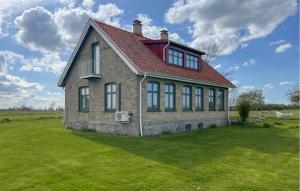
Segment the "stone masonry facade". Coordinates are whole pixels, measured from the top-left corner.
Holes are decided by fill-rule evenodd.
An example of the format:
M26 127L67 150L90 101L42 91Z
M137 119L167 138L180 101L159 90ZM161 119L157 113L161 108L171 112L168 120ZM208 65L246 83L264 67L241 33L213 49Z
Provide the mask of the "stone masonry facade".
M91 29L78 52L71 69L67 77L65 84L65 116L64 121L66 126L76 129L94 129L99 132L109 133L123 135L139 136L139 82L143 77L134 74L122 60L113 50L101 37L95 30ZM203 89L204 111L195 111L195 105L194 101L195 97L195 88L196 84L173 81L156 78L146 78L142 86L142 109L144 135L152 135L166 133L181 132L186 131L187 124L191 126L191 130L208 127L210 124L223 125L227 123L227 113L228 89L224 87L225 97L225 107L224 111L209 111L208 106L208 88L220 89L217 87L213 87L204 85L200 85ZM133 113L132 122L127 124L115 121L115 113L111 112L105 111L105 93L104 89L106 83L114 82L122 88L117 88L117 109L121 103L121 111L127 111ZM91 44L97 42L100 44L100 68L101 78L97 79L80 79L79 72L80 63L88 61L91 57ZM160 111L152 112L147 111L147 82L151 80L160 83ZM164 108L164 83L171 83L175 84L176 90L176 112L167 112ZM89 111L85 112L79 111L79 96L78 92L79 88L84 86L89 86ZM192 111L183 111L182 102L182 87L189 84L192 88ZM218 99L216 99L216 110L218 107Z

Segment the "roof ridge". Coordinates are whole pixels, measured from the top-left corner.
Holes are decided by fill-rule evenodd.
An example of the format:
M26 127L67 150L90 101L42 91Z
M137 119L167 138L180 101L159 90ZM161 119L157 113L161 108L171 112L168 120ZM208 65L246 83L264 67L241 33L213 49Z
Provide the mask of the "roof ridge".
M100 21L94 18L91 18L92 20L100 24L102 24L115 29L120 31L125 32L138 37L143 38L146 40L155 40L144 36L140 36L133 33L122 28L119 28L110 24L106 23L102 21Z

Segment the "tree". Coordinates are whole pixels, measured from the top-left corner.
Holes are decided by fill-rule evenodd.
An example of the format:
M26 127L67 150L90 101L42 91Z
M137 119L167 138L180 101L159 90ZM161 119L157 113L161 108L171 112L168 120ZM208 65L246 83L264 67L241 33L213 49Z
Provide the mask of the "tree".
M245 123L249 116L251 106L249 102L245 100L243 100L243 101L239 103L237 107L239 114L241 120L243 124Z
M259 89L254 89L256 90L253 90L243 93L239 95L237 103L248 102L253 109L258 110L263 104L264 106L264 100L263 91Z
M300 91L298 86L294 86L293 89L289 90L289 92L287 94L288 98L292 104L299 105L300 101Z
M206 49L205 54L203 58L203 59L207 64L211 64L212 62L213 61L214 61L220 51L220 49L218 45L216 44L218 43L209 43Z

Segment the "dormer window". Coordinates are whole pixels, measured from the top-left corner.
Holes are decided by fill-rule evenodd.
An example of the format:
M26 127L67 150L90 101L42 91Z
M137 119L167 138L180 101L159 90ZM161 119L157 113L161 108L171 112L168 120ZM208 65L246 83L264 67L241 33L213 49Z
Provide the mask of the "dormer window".
M183 66L183 53L179 51L171 49L169 49L168 52L168 60L169 64L175 64L173 65Z
M191 54L186 54L186 62L185 66L188 68L194 69L198 69L199 67L199 58L197 56L189 55Z

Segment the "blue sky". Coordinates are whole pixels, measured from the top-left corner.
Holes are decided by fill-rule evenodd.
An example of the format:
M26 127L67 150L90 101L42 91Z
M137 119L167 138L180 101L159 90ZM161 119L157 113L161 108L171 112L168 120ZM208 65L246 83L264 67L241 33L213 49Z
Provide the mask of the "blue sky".
M131 30L131 21L137 18L143 22L143 35L154 38L158 38L160 29L168 29L171 39L185 43L200 50L206 50L209 44L216 43L219 47L219 56L210 64L226 76L237 85L237 92L242 92L257 88L263 90L267 103L288 103L286 92L298 83L299 73L299 38L299 23L298 0L266 0L240 1L238 5L232 0L225 1L219 0L202 1L196 0L182 1L149 1L145 0L139 1L129 0L114 1L78 0L59 0L55 1L39 0L24 1L16 0L5 0L0 2L0 108L4 108L25 105L40 108L48 107L52 102L57 106L64 106L64 91L56 86L59 77L72 51L84 25L89 16L127 30Z

